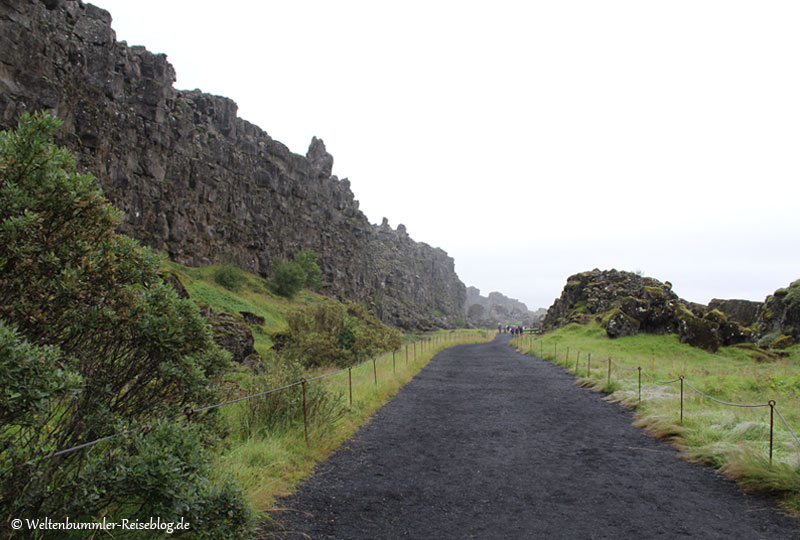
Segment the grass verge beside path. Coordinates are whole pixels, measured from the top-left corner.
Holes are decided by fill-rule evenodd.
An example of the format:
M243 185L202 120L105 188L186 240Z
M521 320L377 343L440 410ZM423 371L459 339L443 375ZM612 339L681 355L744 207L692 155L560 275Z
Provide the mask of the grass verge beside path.
M314 401L308 412L308 446L306 446L304 420L301 412L292 422L250 432L247 436L229 436L220 450L214 468L219 478L231 476L244 491L254 511L261 513L271 509L276 498L287 495L305 478L311 474L315 465L326 458L347 439L440 351L445 348L460 344L486 342L493 338L493 333L482 331L443 331L428 336L426 340L406 344L393 354L389 353L354 367L350 370L319 370L305 375L308 380L327 373L332 375L308 382L306 390L309 396L323 394L328 398ZM233 430L260 407L272 406L267 397L260 397L232 405L221 410L222 421ZM292 402L302 412L302 385L281 391L281 400ZM352 379L352 406L350 402L350 379Z
M782 505L796 515L800 515L800 445L776 413L774 419L772 464L769 460L770 414L769 400L775 400L777 409L795 433L800 436L800 345L789 348L786 357L767 362L753 360L746 347L724 347L714 354L680 343L677 336L640 334L632 337L609 339L599 326L569 325L542 336L524 336L511 342L522 352L556 362L575 374L579 384L606 392L608 400L621 403L635 410L638 425L651 431L655 436L673 440L687 459L717 467L747 488L775 495ZM720 404L702 396L690 388L689 384L715 399L734 404L766 405L762 407L736 407ZM658 382L678 379L684 375L683 419L681 423L681 382L666 384ZM638 367L643 369L640 401ZM613 360L609 377L609 357Z

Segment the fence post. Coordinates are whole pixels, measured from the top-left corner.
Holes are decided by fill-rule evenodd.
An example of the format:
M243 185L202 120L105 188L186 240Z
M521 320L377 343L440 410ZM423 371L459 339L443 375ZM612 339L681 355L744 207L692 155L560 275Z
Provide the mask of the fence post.
M374 377L375 386L377 387L377 377L376 364L376 360L374 357L372 360L373 365Z
M571 348L567 347L565 359L565 365L567 364L569 360L569 355L570 349Z
M302 390L303 404L304 426L306 447L309 448L308 429L307 409L306 400L306 385L307 383L306 379L302 379Z
M350 407L352 408L353 403L352 390L352 367L348 367L348 371L349 393L349 397Z
M611 374L611 364L612 360L610 356L608 359L608 369L607 384L610 384Z
M776 404L776 400L770 400L768 403L770 407L770 427L769 450L769 459L770 465L772 464L773 452L773 439L774 417L774 409Z
M681 384L680 391L680 421L681 425L683 423L684 395L684 376L680 375L679 379Z
M393 374L397 373L396 372L395 354L395 353L394 349L392 352L393 370Z
M557 354L557 343L554 343L554 362L558 363Z
M416 345L416 340L413 344L414 352L414 360L416 363L417 358Z
M579 367L580 349L578 352L577 350L576 361L576 368L575 370L576 374L577 374Z
M638 372L638 400L640 403L641 399L641 366L637 366Z
M408 347L406 343L405 348L405 356L406 366L408 363Z
M588 353L587 366L587 378L590 377L591 361L591 352Z

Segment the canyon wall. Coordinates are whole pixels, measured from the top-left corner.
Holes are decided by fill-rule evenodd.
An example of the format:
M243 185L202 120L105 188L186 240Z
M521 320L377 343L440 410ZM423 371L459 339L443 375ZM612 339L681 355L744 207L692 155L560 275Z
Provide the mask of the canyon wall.
M453 259L440 249L410 239L404 226L372 225L360 210L347 180L332 175L333 160L320 139L313 139L306 156L296 155L257 126L237 117L237 104L229 98L173 88L175 73L167 58L116 40L109 12L77 0L0 0L0 129L13 128L23 111L47 110L64 121L57 142L74 152L80 169L93 173L109 199L126 213L121 231L185 264L196 266L228 262L268 277L276 257L289 258L301 250L312 249L318 254L326 295L368 304L381 319L402 328L448 327L464 319L465 287L455 274Z

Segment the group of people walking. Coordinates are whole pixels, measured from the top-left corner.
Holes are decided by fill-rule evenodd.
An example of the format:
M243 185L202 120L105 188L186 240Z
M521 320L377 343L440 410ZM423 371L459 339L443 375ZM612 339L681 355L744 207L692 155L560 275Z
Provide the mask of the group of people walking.
M513 335L523 335L525 328L524 326L510 325L506 325L504 328L502 325L498 325L498 332L503 333L509 333Z

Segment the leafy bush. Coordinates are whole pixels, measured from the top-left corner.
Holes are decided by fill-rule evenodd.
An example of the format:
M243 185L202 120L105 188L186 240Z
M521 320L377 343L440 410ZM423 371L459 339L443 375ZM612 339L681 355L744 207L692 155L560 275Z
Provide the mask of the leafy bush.
M276 259L273 277L270 283L272 288L275 293L291 299L303 286L316 290L320 289L322 285L322 273L316 262L317 255L312 251L308 250L297 254L291 262L284 259Z
M286 331L275 337L275 342L283 344L283 354L301 362L305 367L324 366L349 366L384 352L396 349L401 345L401 335L397 330L382 323L360 306L352 303L345 304L327 301L292 313L288 318L288 327Z
M214 273L213 276L214 281L220 285L232 291L237 292L240 290L245 280L244 274L240 268L230 264L220 266Z
M305 281L305 273L301 265L295 262L283 260L276 260L274 273L271 282L271 286L274 292L279 295L288 298L292 298L302 287Z
M294 261L303 269L305 276L303 285L314 290L319 290L322 286L322 272L316 262L317 256L315 252L311 250L307 250L299 253L295 256Z
M178 499L192 494L199 508L216 505L203 468L204 442L212 436L208 422L202 428L182 429L168 422L187 406L215 400L215 382L230 360L213 342L209 328L193 303L178 299L176 292L157 275L161 258L132 239L115 233L122 214L109 204L91 176L77 174L72 156L51 142L59 120L41 114L25 115L16 132L0 132L0 287L0 375L3 424L0 428L0 515L23 518L48 516L52 519L145 509L159 500L149 489L155 488ZM175 455L187 474L157 476L162 459L149 458L157 441L194 452ZM125 430L128 434L86 449L50 457L54 453ZM132 436L144 424L156 425L152 439ZM226 522L235 538L246 533L242 523ZM159 478L155 482L130 480L134 470L138 479ZM247 515L247 508L239 504L239 515Z

